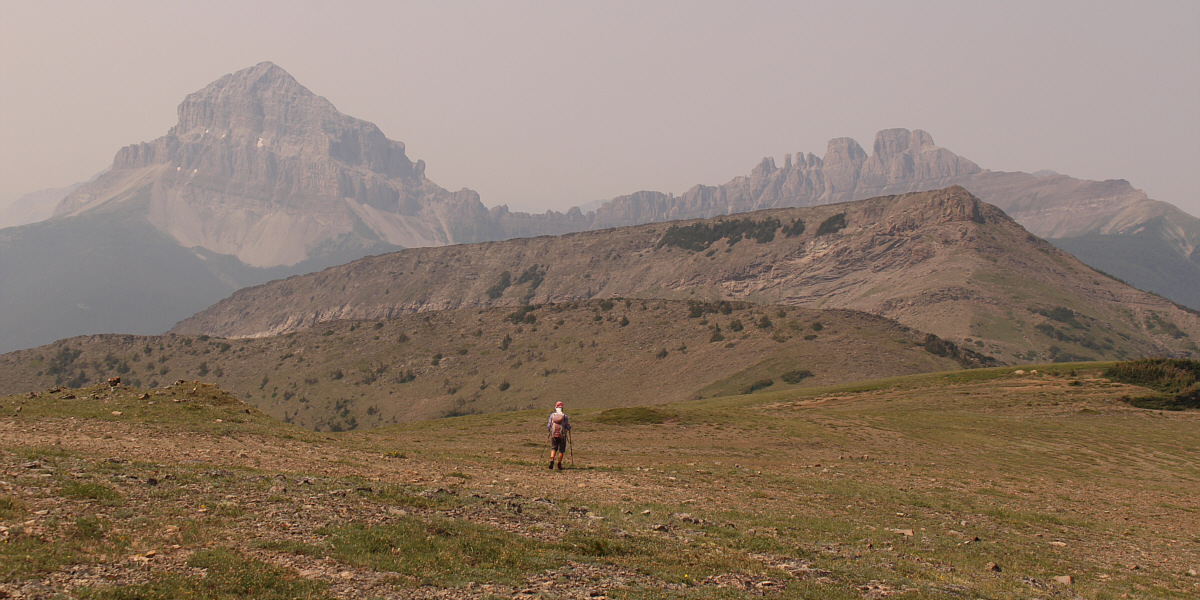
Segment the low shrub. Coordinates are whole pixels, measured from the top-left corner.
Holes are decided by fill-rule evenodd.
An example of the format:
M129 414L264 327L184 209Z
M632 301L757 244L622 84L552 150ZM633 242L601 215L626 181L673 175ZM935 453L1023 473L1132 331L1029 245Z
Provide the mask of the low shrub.
M21 501L17 499L9 497L0 497L0 519L15 519L23 515L26 510L25 504Z
M493 300L498 299L511 284L512 282L512 276L510 271L503 271L500 275L499 280L485 291L488 298Z
M742 390L742 394L750 394L758 390L774 385L773 379L768 378L756 381Z
M661 424L674 415L667 411L656 408L641 406L634 407L624 407L608 409L600 413L595 419L599 423L621 425L640 424Z
M847 226L845 218L846 217L845 213L838 213L838 214L831 216L821 223L817 230L816 235L823 235L839 231Z
M806 370L792 370L781 375L780 379L786 383L791 384L795 384L799 383L805 379L814 376L813 372Z
M782 232L787 238L798 236L803 234L805 230L805 224L803 220L799 218L795 218L791 224L783 226Z
M727 238L730 247L744 238L753 239L759 243L767 243L774 240L776 232L783 224L776 218L769 218L759 222L749 218L719 220L714 223L696 223L684 226L670 226L656 247L673 246L697 252L707 250L714 242Z
M469 581L489 581L512 585L521 582L525 573L543 570L555 564L549 555L549 549L523 537L485 526L449 519L429 519L403 518L385 525L369 526L355 523L343 526L329 526L316 531L327 536L328 553L340 561L361 567L405 574L405 578L418 585L443 587L461 585Z

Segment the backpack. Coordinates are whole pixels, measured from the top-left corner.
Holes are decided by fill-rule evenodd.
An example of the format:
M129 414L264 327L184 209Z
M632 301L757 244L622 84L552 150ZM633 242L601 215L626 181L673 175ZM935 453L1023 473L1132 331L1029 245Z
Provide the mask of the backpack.
M565 436L565 427L564 429L565 414L556 412L551 417L551 436L556 439L561 438Z

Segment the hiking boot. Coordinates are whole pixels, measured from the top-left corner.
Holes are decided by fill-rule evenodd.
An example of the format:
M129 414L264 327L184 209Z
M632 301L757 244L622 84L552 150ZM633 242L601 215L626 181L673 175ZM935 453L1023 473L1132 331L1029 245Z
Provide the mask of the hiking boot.
M557 467L559 471L563 470L562 464L560 463L558 463Z
M554 461L550 461L548 468L548 469L553 470L554 466Z

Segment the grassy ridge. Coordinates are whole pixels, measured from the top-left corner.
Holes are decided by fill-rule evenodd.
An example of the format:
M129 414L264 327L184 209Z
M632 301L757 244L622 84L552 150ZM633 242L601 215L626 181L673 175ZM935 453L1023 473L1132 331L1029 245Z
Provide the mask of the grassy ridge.
M956 368L953 355L933 353L924 337L885 319L848 311L820 311L732 302L714 303L607 299L598 301L407 315L379 322L345 321L285 336L236 340L195 336L95 336L65 340L44 347L0 356L0 366L9 376L0 381L0 392L17 393L59 385L79 388L119 376L129 385L155 388L178 380L215 382L275 418L319 431L342 431L438 417L528 409L561 399L596 408L671 402L703 396L736 394L767 377L775 390ZM785 374L812 373L788 382Z

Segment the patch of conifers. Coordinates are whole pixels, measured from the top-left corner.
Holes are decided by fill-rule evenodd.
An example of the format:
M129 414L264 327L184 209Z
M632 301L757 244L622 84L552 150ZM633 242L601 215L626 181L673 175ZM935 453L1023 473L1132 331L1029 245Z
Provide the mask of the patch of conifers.
M1136 407L1169 410L1200 409L1200 361L1192 360L1156 358L1117 363L1104 371L1104 376L1119 382L1136 385L1160 392L1158 395L1127 399Z

